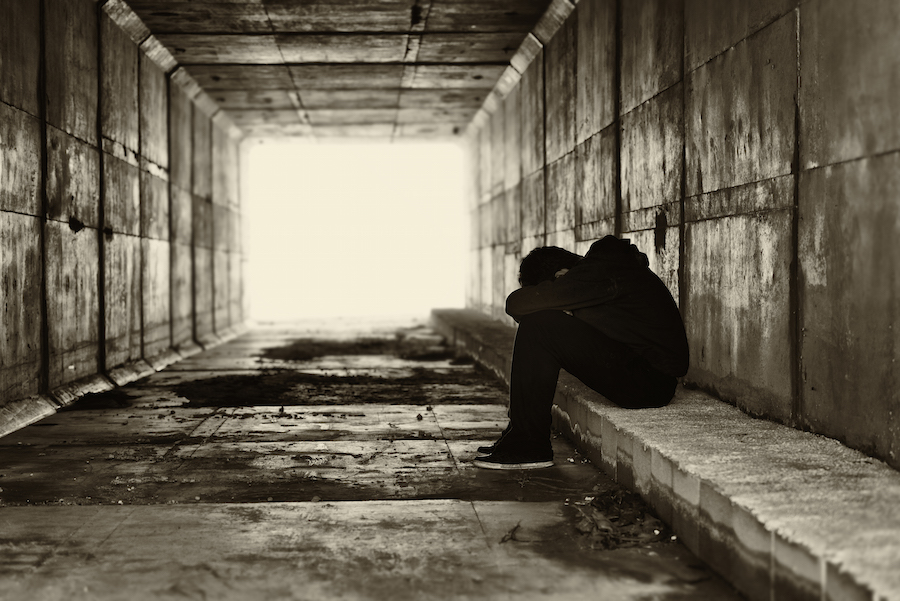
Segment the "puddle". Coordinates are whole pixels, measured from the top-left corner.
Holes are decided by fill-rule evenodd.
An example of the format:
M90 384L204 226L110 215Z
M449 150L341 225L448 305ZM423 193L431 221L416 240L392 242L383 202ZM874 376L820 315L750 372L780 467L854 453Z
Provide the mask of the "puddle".
M471 359L457 356L456 351L442 343L438 337L411 337L398 335L391 337L363 337L343 340L339 339L324 339L302 338L293 341L287 345L264 349L260 356L265 359L280 361L305 362L328 356L348 356L387 355L406 360L419 361L451 361L451 363L472 363Z

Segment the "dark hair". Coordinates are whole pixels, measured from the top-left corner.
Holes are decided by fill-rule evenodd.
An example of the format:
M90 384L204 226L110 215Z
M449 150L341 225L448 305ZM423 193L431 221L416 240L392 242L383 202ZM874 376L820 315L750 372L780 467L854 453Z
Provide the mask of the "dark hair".
M519 272L519 282L521 286L535 285L544 281L553 280L557 272L562 269L568 269L575 265L583 257L564 249L552 245L533 249L521 262Z

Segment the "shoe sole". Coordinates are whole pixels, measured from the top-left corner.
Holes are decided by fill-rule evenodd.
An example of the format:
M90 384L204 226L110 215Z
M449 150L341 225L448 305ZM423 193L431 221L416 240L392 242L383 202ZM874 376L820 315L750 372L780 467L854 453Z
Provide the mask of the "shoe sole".
M500 463L475 459L472 464L478 467L486 469L503 470L519 470L538 469L551 467L555 464L552 460L535 462L513 463Z

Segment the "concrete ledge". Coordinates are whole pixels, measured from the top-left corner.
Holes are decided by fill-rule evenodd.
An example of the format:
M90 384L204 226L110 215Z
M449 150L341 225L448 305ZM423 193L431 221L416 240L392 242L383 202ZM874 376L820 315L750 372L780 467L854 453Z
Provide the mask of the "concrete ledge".
M76 381L71 382L56 388L50 391L50 396L60 408L70 405L86 394L106 392L116 387L115 383L105 376L101 374L96 374Z
M12 401L0 407L0 437L4 436L53 414L58 410L58 406L49 396L37 395Z
M900 474L885 464L827 438L747 416L743 412L702 392L679 389L671 405L661 409L627 410L614 405L564 372L557 389L554 422L590 459L624 485L641 493L686 545L751 600L900 600ZM515 329L471 310L434 310L431 323L446 339L507 380Z
M140 379L149 375L157 371L146 361L142 359L125 364L109 370L108 375L116 386L122 386Z
M128 363L111 369L107 375L97 374L69 383L54 389L48 395L37 395L0 404L0 438L51 415L60 409L74 403L80 398L88 394L105 392L138 380L164 368L169 365L205 350L194 342L175 349L168 349L152 357ZM223 335L205 341L212 347L232 339L247 331L246 324L240 324L231 328Z

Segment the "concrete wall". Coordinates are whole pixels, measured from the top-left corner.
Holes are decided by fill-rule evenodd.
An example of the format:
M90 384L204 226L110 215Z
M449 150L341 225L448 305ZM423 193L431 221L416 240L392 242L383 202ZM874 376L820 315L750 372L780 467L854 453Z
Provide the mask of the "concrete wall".
M0 261L3 265L0 292L0 409L22 398L58 391L146 360L151 364L162 356L210 339L242 323L241 254L239 243L238 142L229 123L216 123L194 89L183 87L171 79L174 63L147 55L154 42L144 32L119 27L121 3L90 0L6 0L0 4Z
M893 327L900 317L900 135L900 37L900 4L873 0L758 0L737 3L712 0L579 0L555 32L540 40L532 61L518 68L519 82L502 100L487 104L470 129L470 205L473 228L469 304L504 321L504 297L515 288L518 260L536 245L560 245L584 253L593 241L611 232L632 239L650 258L651 266L669 286L685 317L693 357L685 383L706 389L745 411L831 436L900 468L900 334Z

